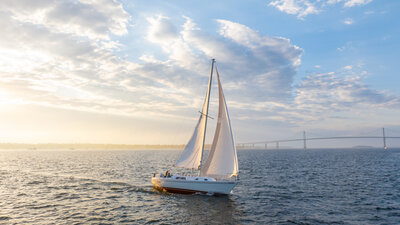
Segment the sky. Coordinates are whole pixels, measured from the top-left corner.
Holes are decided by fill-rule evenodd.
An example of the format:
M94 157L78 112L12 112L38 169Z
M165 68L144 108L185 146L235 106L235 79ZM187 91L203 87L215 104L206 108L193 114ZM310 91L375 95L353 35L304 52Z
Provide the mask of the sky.
M398 71L400 52L400 0L260 0L238 1L89 0L2 0L0 6L0 142L39 143L100 143L123 144L184 144L191 136L203 102L207 87L211 58L216 60L229 111L236 143L302 137L303 130L310 136L381 135L381 127L387 128L387 135L400 136L400 77ZM216 84L211 94L210 115L217 115ZM207 142L211 142L215 120L210 120Z

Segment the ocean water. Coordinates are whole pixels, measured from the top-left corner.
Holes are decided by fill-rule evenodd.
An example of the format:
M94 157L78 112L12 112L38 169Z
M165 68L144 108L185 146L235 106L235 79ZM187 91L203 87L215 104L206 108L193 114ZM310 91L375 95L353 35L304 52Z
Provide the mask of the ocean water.
M161 172L170 168L178 157L180 151L64 151L60 150L44 151L20 151L4 150L0 151L0 224L400 224L400 149L336 149L322 150L239 150L240 183L229 196L187 195L161 193L153 189L151 182L152 172Z

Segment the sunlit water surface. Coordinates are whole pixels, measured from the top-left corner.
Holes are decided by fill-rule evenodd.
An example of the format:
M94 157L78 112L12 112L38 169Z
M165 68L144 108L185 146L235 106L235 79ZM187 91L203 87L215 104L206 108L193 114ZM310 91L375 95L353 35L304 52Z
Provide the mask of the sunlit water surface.
M59 150L47 151L8 151L4 150L0 151L0 224L156 224L174 224L178 223L191 224L400 224L400 149L346 149L334 150L239 150L240 183L229 196L186 195L161 193L153 189L151 182L152 173L170 169L179 155L179 151L63 151Z

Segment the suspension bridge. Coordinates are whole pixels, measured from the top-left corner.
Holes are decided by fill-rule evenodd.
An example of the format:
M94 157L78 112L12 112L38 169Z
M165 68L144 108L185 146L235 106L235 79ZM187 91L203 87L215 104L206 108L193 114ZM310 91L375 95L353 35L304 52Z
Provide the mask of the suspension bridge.
M387 136L385 132L385 128L381 128L381 135L376 135L354 136L340 136L318 137L307 137L306 132L307 131L302 131L302 137L300 138L286 139L272 140L252 142L241 143L237 143L237 147L241 149L248 148L254 148L258 147L258 148L262 147L266 149L268 149L268 145L273 146L275 145L275 149L279 149L279 147L281 143L295 142L302 142L304 150L305 149L307 149L307 145L310 141L321 140L334 140L357 139L381 139L382 141L382 147L387 150L389 146L387 144L387 139L399 139L400 141L400 136Z

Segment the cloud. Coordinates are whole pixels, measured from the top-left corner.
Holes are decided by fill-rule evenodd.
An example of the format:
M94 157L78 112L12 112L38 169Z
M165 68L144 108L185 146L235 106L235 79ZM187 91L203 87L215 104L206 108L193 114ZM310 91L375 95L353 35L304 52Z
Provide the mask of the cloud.
M343 2L343 7L351 7L368 4L373 0L322 0L324 1L318 0L271 0L269 5L277 8L278 10L291 15L296 15L298 19L303 19L307 16L313 14L317 14L321 12L324 8Z
M169 18L161 15L156 16L158 17L148 17L147 20L150 24L150 28L149 28L147 36L147 40L152 41L150 42L158 43L163 45L167 45L174 41L178 38L178 32L176 27L171 23L170 24Z
M306 0L274 0L269 3L270 6L274 6L275 7L279 10L288 14L295 15L299 18L301 19L310 14L318 14L320 11L316 8L314 4Z
M329 111L334 111L338 112L360 107L375 108L400 108L400 97L391 95L385 92L375 90L363 83L361 76L339 76L332 72L333 73L324 73L308 76L300 82L296 89L296 95L294 99L294 102L299 109L308 111L310 113L314 114L323 113Z
M147 36L148 40L159 45L168 56L168 61L162 63L181 67L199 76L207 76L209 69L209 59L216 58L218 66L224 69L220 71L228 76L226 84L227 90L236 90L244 88L249 89L248 95L238 95L237 98L257 98L262 99L269 98L287 98L290 94L292 81L296 71L296 67L301 63L301 59L302 49L291 44L289 39L278 37L273 37L261 34L244 25L226 20L216 20L220 27L218 31L219 36L214 34L204 33L190 18L185 17L186 21L182 26L178 36L168 18L160 16L148 18L150 25ZM165 38L161 35L152 35L164 31L169 34L172 30L174 35L168 35L169 38Z
M351 18L346 18L343 22L344 24L349 25L353 24L354 22L355 21Z
M344 69L346 70L350 70L354 67L351 65L347 65L349 66L345 66Z
M48 0L33 1L25 0L18 1L8 0L0 2L1 11L5 11L11 14L12 18L20 22L28 22L32 24L43 26L53 31L60 33L66 33L98 39L109 39L109 34L120 35L127 33L127 27L130 17L128 13L123 9L121 4L112 0L86 0L74 1L60 0L62 1Z
M108 33L118 34L123 30L115 31L113 23L119 19L105 18L109 16L113 16L112 12L117 9L122 9L118 3L94 1L90 3L70 2L76 7L90 8L94 12L108 12L112 14L92 18L93 27L80 20L92 15L85 14L86 11L76 11L75 19L71 18L64 23L80 29L62 31L54 28L53 24L62 23L47 14L60 4L71 4L67 2L38 1L33 4L30 0L24 4L20 2L12 1L9 6L0 9L0 25L5 33L0 38L0 81L3 91L8 98L17 101L8 101L2 98L2 101L47 105L53 107L67 108L86 111L120 114L132 114L134 110L141 111L140 104L136 104L132 99L140 100L145 97L138 96L129 100L122 98L127 91L118 87L120 82L131 75L130 70L139 67L134 63L122 60L113 53L114 48L119 45L118 42L108 40ZM52 18L50 22L45 19L33 20L24 17L31 7L33 16L37 10L48 18ZM154 81L148 82L149 79L143 76L138 76L134 78L138 83L147 81L150 87L160 85ZM106 22L104 26L109 28L102 30L96 30L95 26ZM103 39L99 41L91 37L92 33ZM79 33L78 30L88 28L88 32ZM146 92L142 91L141 95L146 96Z
M293 87L293 98L289 101L278 100L272 101L253 101L249 103L235 101L230 104L230 108L234 110L236 118L247 121L247 123L262 121L270 126L273 124L283 127L312 126L316 124L327 123L332 120L333 116L338 120L345 121L348 116L353 117L357 114L357 119L367 119L367 114L371 109L378 110L389 110L400 109L400 97L388 93L384 91L375 90L363 82L364 71L359 76L349 72L347 76L343 76L333 72L329 73L321 73L309 75L302 79L299 84ZM341 115L341 120L337 115ZM345 113L352 112L348 114Z
M346 2L345 0L344 6L347 7L351 7L359 5L364 5L369 3L373 1L371 0L347 0Z

